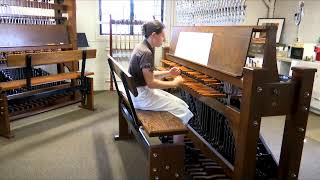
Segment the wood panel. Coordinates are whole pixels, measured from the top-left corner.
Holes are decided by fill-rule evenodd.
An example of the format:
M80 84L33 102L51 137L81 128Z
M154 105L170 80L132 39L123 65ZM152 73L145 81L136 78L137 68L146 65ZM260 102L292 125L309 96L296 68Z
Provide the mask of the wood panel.
M149 167L148 165L149 173L149 179L151 180L158 179L163 180L161 179L168 180L183 180L185 179L184 174L184 164L185 152L185 148L183 144L161 144L157 145L151 145L149 149L150 149L148 157L149 161Z
M52 45L63 45L70 44L69 37L66 26L64 25L56 25L52 26L42 25L30 25L8 24L0 24L0 37L1 39L0 44L0 48L13 47L33 47L37 46L38 47Z
M32 65L34 66L38 65L53 64L70 62L75 61L82 59L82 50L72 50L70 51L66 51L48 52L29 54L27 55L31 55L32 59ZM18 67L25 66L26 62L26 58L27 54L12 54L14 55L9 55L7 61L7 66L10 67ZM94 58L96 57L96 51L97 50L94 49L90 50L86 50L87 52L87 59Z
M0 47L0 51L4 52L21 51L27 51L25 52L31 51L42 50L55 49L53 50L60 49L70 49L72 48L72 44L67 44L63 45L44 45L40 47L35 46L31 46L15 47Z
M238 76L242 76L243 68L245 64L246 59L253 30L253 26L229 26L225 27L221 26L214 27L206 26L199 27L174 27L173 32L171 44L171 52L175 51L176 46L180 32L192 32L213 33L213 39L212 43L208 62L207 66L213 69L236 77Z
M262 91L264 101L262 110L261 111L262 116L268 116L285 115L290 114L291 110L291 106L290 106L293 102L295 98L294 97L294 86L295 84L291 82L282 82L280 83L267 83L261 86L263 89L263 93Z
M65 80L71 79L75 79L80 77L81 73L79 72L72 72L70 73L62 73L54 75L44 76L31 78L31 84L34 85L42 84L47 83ZM23 80L19 80L7 82L4 82L0 83L0 89L4 91L6 90L15 89L26 87L27 84L25 79ZM94 73L92 72L87 72L86 71L85 76L94 75Z

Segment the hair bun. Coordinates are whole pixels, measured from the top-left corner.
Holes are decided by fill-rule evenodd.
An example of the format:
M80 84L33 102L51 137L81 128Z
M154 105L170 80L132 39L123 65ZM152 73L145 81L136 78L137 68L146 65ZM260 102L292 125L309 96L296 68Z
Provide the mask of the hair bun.
M146 30L147 32L146 25L147 24L143 24L142 29L142 35L144 35L144 37L147 33Z
M143 24L142 29L142 34L143 34L145 38L147 38L154 32L158 34L161 33L164 28L164 25L160 22L157 20L152 20L154 21L145 22L147 23Z

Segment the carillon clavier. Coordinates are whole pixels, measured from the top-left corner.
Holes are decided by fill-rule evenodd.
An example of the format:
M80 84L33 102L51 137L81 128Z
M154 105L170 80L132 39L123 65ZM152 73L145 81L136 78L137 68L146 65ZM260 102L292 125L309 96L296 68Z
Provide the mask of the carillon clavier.
M96 50L77 50L76 21L76 17L75 0L37 0L33 1L29 0L0 0L0 89L0 135L8 138L13 136L10 126L10 121L14 120L71 104L81 102L81 107L93 110L93 79L87 76L95 74L91 72L85 72L85 67L87 59L96 57ZM79 60L82 60L81 70L79 73ZM64 69L67 68L69 72Z
M195 116L189 123L188 128L189 132L186 137L186 148L185 173L194 179L270 179L297 179L300 165L304 136L304 130L297 134L297 129L305 129L308 117L307 110L310 105L310 98L302 95L307 92L311 93L315 69L293 68L293 78L286 82L281 81L277 71L276 58L276 26L236 26L217 27L211 26L198 26L194 27L174 27L170 47L163 48L163 57L161 70L177 67L181 70L182 77L186 81L177 89L181 98L186 102ZM262 117L286 114L286 122L281 150L279 165L259 132ZM208 61L204 63L198 59L186 59L174 54L179 46L180 50L185 46L190 47L190 45L178 44L179 38L184 38L184 43L189 32L192 36L192 41L196 41L194 33L212 33L212 39ZM250 67L246 60L253 54L248 54L250 46L255 43L262 44L265 48L261 55L263 59L262 67ZM255 32L266 32L266 39L254 39ZM185 50L183 54L199 53Z

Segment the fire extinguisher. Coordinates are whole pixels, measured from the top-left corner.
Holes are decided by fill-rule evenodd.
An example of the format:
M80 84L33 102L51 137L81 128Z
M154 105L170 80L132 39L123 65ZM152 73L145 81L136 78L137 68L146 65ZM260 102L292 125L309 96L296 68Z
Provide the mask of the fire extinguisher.
M320 45L317 46L316 45L314 50L316 54L316 60L319 61L320 61Z

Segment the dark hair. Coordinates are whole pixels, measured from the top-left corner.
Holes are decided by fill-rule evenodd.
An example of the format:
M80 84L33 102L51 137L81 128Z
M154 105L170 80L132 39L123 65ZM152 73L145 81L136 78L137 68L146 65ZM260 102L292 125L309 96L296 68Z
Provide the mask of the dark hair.
M164 24L157 20L152 20L154 21L145 22L147 23L143 24L142 29L142 33L146 39L147 38L154 32L157 34L160 34L165 27Z

